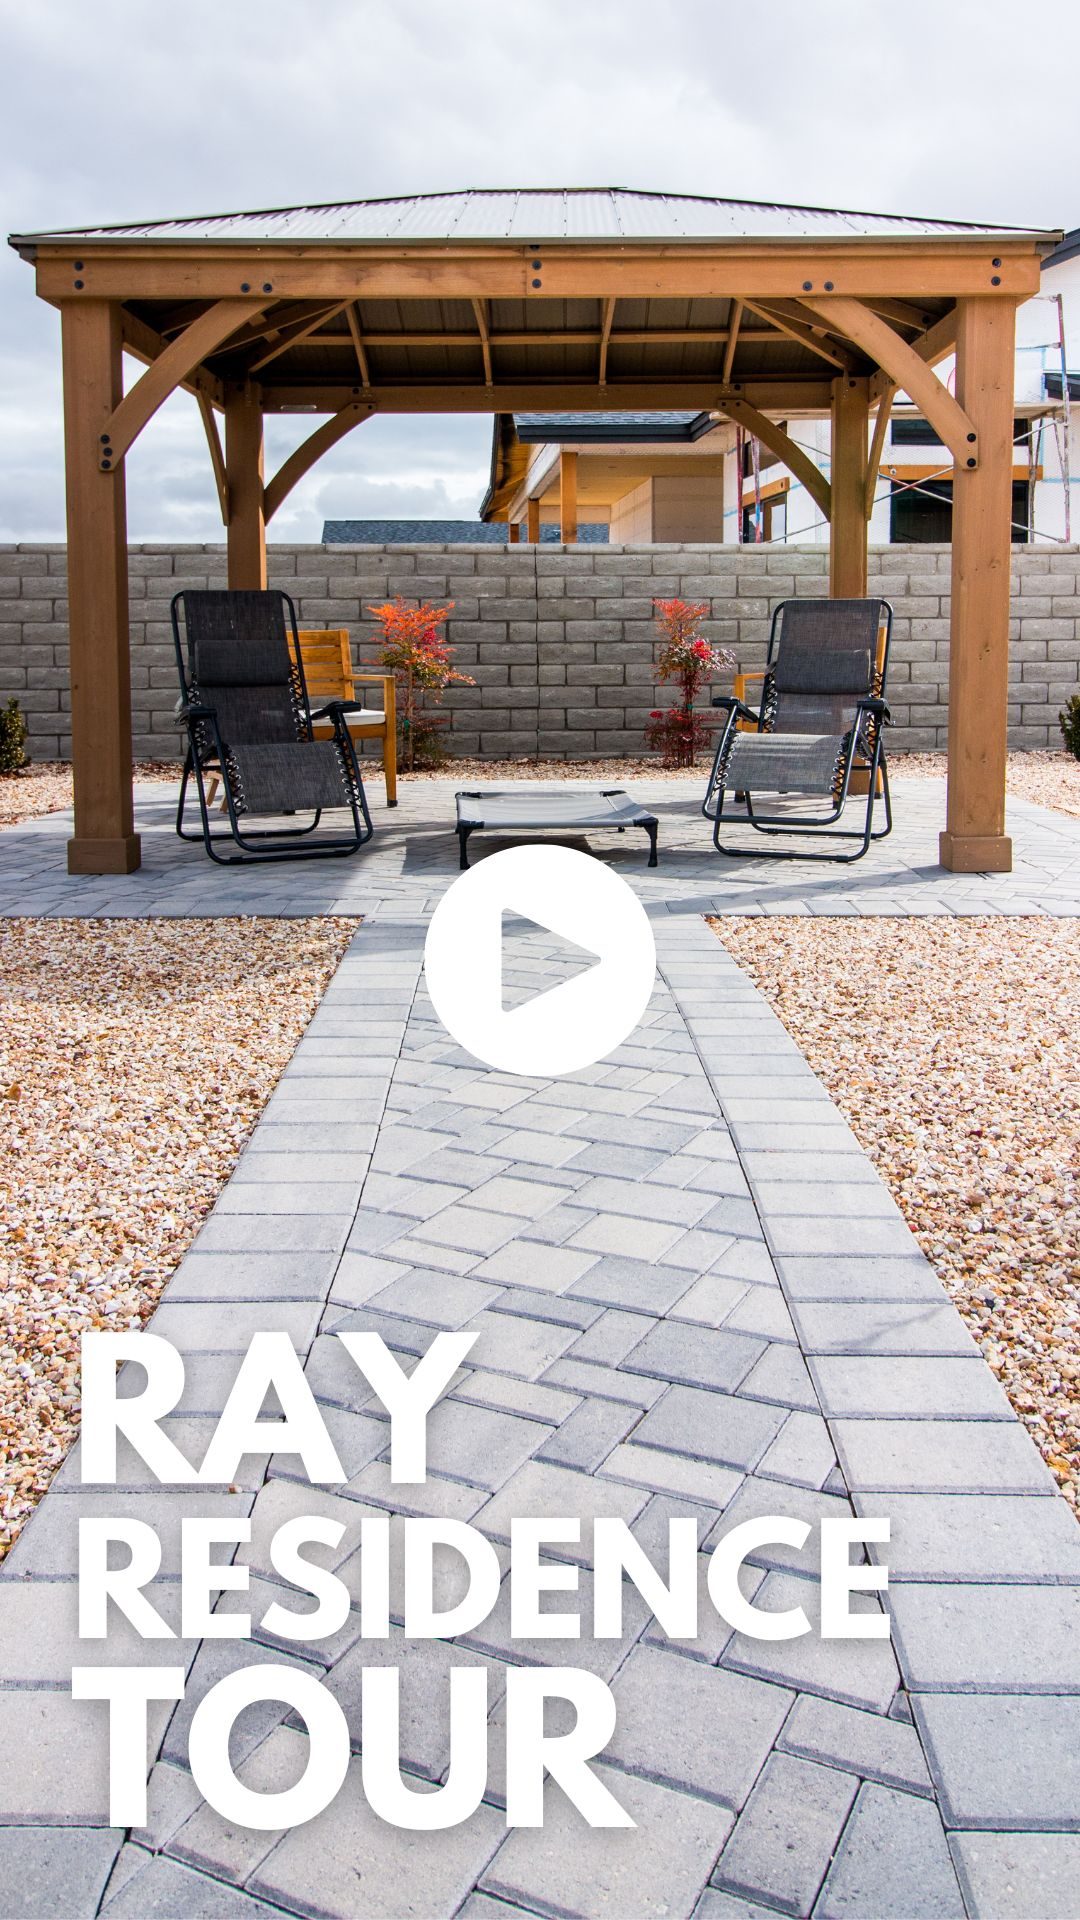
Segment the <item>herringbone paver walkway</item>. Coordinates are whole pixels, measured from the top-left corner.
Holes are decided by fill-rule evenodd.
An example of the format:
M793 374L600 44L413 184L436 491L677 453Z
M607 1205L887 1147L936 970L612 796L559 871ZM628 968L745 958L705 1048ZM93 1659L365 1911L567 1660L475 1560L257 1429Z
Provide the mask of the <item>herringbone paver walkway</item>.
M454 870L417 800L396 851L323 875L219 875L193 850L81 899L80 910L235 911L237 881L247 911L347 910L366 888L366 919L213 1214L170 1285L152 1326L185 1354L188 1384L173 1435L197 1459L253 1330L279 1327L295 1341L349 1477L346 1487L313 1490L283 1462L248 1459L237 1490L162 1491L129 1456L118 1493L83 1490L73 1456L25 1531L0 1582L0 1910L55 1917L341 1915L343 1920L496 1920L518 1914L747 1920L780 1913L822 1920L974 1916L1058 1920L1080 1910L1080 1530L854 1138L771 1011L701 921L721 885L715 863L692 871L713 893L692 896L677 854L653 876L636 859L618 863L650 903L661 971L645 1020L623 1047L591 1070L552 1082L488 1072L453 1043L433 1016L421 979L425 912ZM149 1826L130 1835L108 1829L105 1709L69 1701L69 1672L87 1653L76 1637L75 1556L78 1517L122 1512L151 1519L164 1543L154 1602L175 1620L180 1515L251 1515L252 1617L286 1596L266 1551L274 1529L294 1513L330 1514L346 1531L329 1560L358 1593L357 1522L366 1514L440 1513L468 1520L505 1552L512 1516L579 1517L581 1544L551 1549L579 1567L582 1639L512 1641L506 1595L463 1641L362 1642L357 1611L329 1642L168 1642L163 1657L189 1666L185 1703L153 1717ZM487 1671L493 1736L486 1803L462 1827L424 1836L376 1821L362 1795L358 1759L332 1808L286 1835L239 1830L202 1803L186 1767L186 1730L199 1696L225 1672L259 1658L296 1661L336 1693L359 1750L359 1674L375 1660L402 1668L402 1766L418 1790L445 1777L449 1759L447 1672L452 1663ZM695 1520L703 1556L735 1521L775 1512L813 1521L852 1513L889 1515L891 1641L759 1640L733 1633L704 1605L696 1641L670 1642L637 1594L628 1595L622 1639L592 1640L588 1630L592 1520L617 1515L655 1552L673 1515ZM500 1787L506 1662L587 1666L612 1683L619 1718L602 1765L635 1830L593 1832L554 1789L544 1828L507 1830ZM480 1336L431 1423L426 1485L390 1486L387 1421L330 1334L374 1328L404 1361L449 1327ZM232 1754L244 1780L263 1792L292 1783L302 1770L306 1736L272 1702L240 1716ZM817 1609L813 1556L769 1547L751 1556L744 1591L764 1607ZM1075 880L1080 829L1036 817L1025 884L1060 900ZM558 981L559 953L536 934L514 938L514 973L522 991ZM92 1658L162 1663L163 1647L118 1628ZM53 825L0 839L9 870L18 839L29 868L60 841ZM960 883L907 870L909 892L963 912ZM811 890L805 872L750 880L761 908L766 887ZM807 902L830 912L856 891L849 874ZM680 797L670 836L690 841L692 821Z

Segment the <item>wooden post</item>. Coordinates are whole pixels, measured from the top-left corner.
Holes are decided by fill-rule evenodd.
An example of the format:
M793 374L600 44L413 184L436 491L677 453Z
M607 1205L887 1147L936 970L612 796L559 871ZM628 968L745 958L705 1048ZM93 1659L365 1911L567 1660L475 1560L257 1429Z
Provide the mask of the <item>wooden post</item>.
M577 453L563 449L560 454L560 535L563 543L576 543L578 536L577 495Z
M526 537L529 543L536 544L540 539L540 503L538 498L528 498L527 505Z
M515 521L511 520L508 525L508 544L516 544L519 542L519 524Z
M120 306L104 300L90 299L62 305L62 333L70 620L70 661L74 795L74 834L67 847L68 871L81 874L130 873L140 866L140 841L133 828L130 650L124 465L101 469L101 432L122 397Z
M263 453L263 421L258 388L249 384L228 389L225 397L225 452L229 521L227 530L228 582L229 589L265 589L267 583Z
M830 596L836 598L861 598L866 596L868 531L865 506L868 457L869 380L845 375L832 381L831 424Z
M1012 442L1014 396L1015 306L1011 299L975 296L957 302L957 397L978 435L978 465L970 470L957 462L953 484L951 615L946 829L940 836L940 859L945 868L961 872L1010 872L1011 842L1004 833L1010 597Z

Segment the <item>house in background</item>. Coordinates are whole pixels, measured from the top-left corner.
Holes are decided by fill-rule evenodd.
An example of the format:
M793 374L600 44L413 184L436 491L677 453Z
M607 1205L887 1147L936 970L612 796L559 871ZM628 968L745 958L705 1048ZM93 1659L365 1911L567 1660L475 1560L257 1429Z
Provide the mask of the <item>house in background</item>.
M726 485L735 486L726 474L726 457L734 446L734 428L703 412L615 412L497 415L494 419L491 482L479 512L486 524L509 522L512 539L583 538L582 516L607 527L612 542L663 542L720 541L723 536Z
M1042 292L1018 308L1015 382L1012 541L1057 543L1077 538L1080 526L1072 511L1071 480L1080 467L1080 372L1064 372L1080 366L1080 228L1071 231L1042 264ZM948 542L952 534L952 459L936 435L903 394L896 395L884 444L869 526L870 543ZM723 538L828 544L828 529L805 487L764 448L745 441L730 452ZM830 422L820 418L789 425L789 431L826 474L829 470ZM939 361L939 377L953 386L954 358Z

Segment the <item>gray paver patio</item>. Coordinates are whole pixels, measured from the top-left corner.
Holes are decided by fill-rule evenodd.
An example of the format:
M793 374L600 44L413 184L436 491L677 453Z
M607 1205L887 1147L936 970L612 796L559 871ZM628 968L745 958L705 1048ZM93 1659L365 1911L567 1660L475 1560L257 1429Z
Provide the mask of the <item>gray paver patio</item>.
M174 1437L190 1448L222 1405L251 1329L277 1324L293 1337L343 1457L345 1487L309 1489L294 1462L245 1461L239 1491L162 1492L128 1461L116 1494L84 1490L69 1464L27 1528L0 1576L0 1864L12 1913L84 1916L323 1914L344 1920L399 1920L403 1884L415 1914L488 1920L515 1913L726 1920L781 1913L827 1920L961 1915L1061 1920L1080 1842L1080 1680L1066 1651L1080 1580L1080 1536L1042 1463L843 1121L766 1005L701 921L706 910L844 912L879 895L891 911L1080 911L1080 824L1013 805L1018 870L1012 877L946 876L934 865L935 789L899 790L900 831L856 874L726 868L707 854L686 787L642 782L662 816L660 869L619 851L612 860L650 906L660 975L641 1027L609 1060L556 1084L486 1072L443 1033L422 985L425 918L454 871L452 835L417 835L450 787L412 787L365 857L304 872L221 873L170 840L165 798L142 802L147 867L127 881L66 881L61 818L0 835L0 909L20 913L363 913L366 917L219 1204L171 1282L154 1325L184 1351L190 1378ZM519 1513L579 1516L582 1537L550 1551L578 1572L583 1638L512 1643L506 1583L492 1616L454 1648L440 1642L365 1649L356 1612L330 1643L204 1642L178 1711L151 1715L151 1813L137 1835L109 1830L102 1716L67 1699L77 1518L91 1512L145 1514L166 1537L165 1593L175 1577L178 1512L253 1513L254 1618L281 1592L265 1549L274 1526L292 1514L443 1513L470 1520L505 1554L510 1519ZM489 1672L493 1753L488 1798L463 1826L435 1836L399 1833L365 1807L357 1759L333 1807L289 1835L236 1833L202 1802L187 1771L185 1725L205 1688L230 1667L272 1657L327 1676L359 1741L358 1671L393 1654L404 1666L406 1784L427 1791L446 1766L445 1678L451 1658ZM618 1641L588 1638L593 1518L620 1514L653 1554L672 1515L694 1517L706 1551L737 1521L763 1514L840 1518L853 1512L893 1518L887 1559L895 1587L893 1641L751 1641L704 1612L696 1640L673 1643L634 1594ZM509 1659L584 1666L610 1677L621 1714L603 1772L639 1824L631 1833L592 1832L554 1788L544 1828L507 1830L500 1797L501 1677ZM451 1326L481 1336L431 1421L427 1485L390 1485L387 1421L331 1332L374 1328L404 1360ZM234 1760L262 1790L299 1772L306 1740L273 1702L241 1717ZM743 1590L763 1606L816 1605L814 1553L767 1544L750 1556ZM521 982L554 984L560 963L538 935L513 945ZM817 1203L823 1163L842 1182L842 1215ZM357 1596L356 1535L329 1557Z

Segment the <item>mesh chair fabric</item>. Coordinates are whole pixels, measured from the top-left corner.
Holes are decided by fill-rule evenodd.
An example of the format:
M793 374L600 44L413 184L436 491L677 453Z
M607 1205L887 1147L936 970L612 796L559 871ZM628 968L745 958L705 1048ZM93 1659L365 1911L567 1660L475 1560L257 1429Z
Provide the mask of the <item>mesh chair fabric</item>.
M724 772L723 785L727 790L774 793L801 793L821 795L831 794L844 747L844 736L836 734L810 735L741 733L736 735Z
M349 807L350 795L336 747L332 742L294 742L285 744L231 744L228 757L234 768L237 811L244 814L279 813L286 809L297 811Z
M257 591L201 591L184 595L185 626L192 673L202 688L221 685L246 686L289 685L291 674L291 659L286 634L283 602L279 594Z
M785 602L779 624L780 650L791 647L798 650L843 651L869 649L872 655L876 654L878 632L885 615L885 602L879 599L808 599Z
M227 748L238 742L295 743L300 736L297 676L288 645L283 598L278 593L257 591L198 591L184 595L184 619L190 688L195 701L214 709L221 740Z
M769 700L768 731L785 735L842 735L856 724L858 700L873 692L879 631L887 609L881 600L811 600L785 603L779 619L775 657L770 670L772 686Z
M782 645L773 671L777 693L857 697L869 694L871 687L871 654L869 648L833 649L807 649Z

